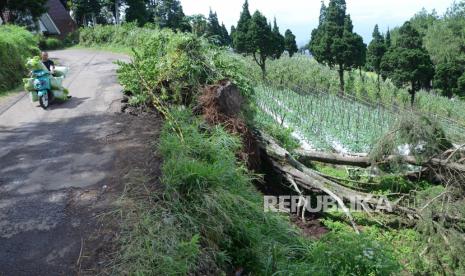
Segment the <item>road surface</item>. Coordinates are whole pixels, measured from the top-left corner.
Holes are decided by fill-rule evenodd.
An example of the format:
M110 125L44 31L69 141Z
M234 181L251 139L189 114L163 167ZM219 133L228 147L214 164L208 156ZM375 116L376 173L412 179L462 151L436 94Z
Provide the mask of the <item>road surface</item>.
M78 273L83 259L86 258L84 249L92 246L86 243L90 235L94 235L99 223L99 212L105 204L104 195L114 190L119 178L122 161L121 147L129 147L134 146L128 137L121 134L127 127L128 122L120 119L116 113L120 108L121 88L117 83L114 60L127 59L122 55L86 50L66 50L50 52L51 58L56 60L59 64L70 67L70 72L64 83L73 97L70 101L52 106L46 111L30 101L28 95L22 94L0 104L0 275L72 275Z

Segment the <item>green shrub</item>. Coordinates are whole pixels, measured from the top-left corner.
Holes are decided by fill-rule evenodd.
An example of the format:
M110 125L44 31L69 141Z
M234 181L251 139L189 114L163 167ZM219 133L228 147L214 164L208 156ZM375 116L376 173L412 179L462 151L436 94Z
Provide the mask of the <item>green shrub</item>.
M64 43L60 40L56 38L53 38L41 36L39 38L39 48L42 50L54 50L59 49L64 47Z
M12 25L0 25L0 58L1 62L0 71L0 92L12 89L21 83L22 78L28 73L25 67L26 58L39 54L39 50L37 47L37 42L34 36L30 32L23 28Z
M316 243L312 251L312 258L313 270L308 274L313 275L393 275L400 272L400 265L395 259L391 250L379 242L364 234L358 235L346 232L330 233Z

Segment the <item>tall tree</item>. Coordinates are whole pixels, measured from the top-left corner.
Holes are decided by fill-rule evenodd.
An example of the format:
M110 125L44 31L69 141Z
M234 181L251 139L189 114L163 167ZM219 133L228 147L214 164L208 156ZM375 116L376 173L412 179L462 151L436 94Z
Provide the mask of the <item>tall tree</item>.
M179 0L152 0L149 6L153 14L154 22L162 28L169 28L173 30L187 31L191 29L187 19L184 14L183 9Z
M354 51L354 68L358 68L359 70L359 74L362 80L363 81L364 81L364 77L362 73L362 68L366 65L367 57L367 46L364 42L362 37L354 32L353 37L353 45L355 46Z
M100 1L90 0L70 0L71 6L71 10L73 11L73 15L78 25L85 26L89 24L93 25L97 24L97 16L101 13L102 4Z
M428 87L434 75L434 68L430 57L423 45L421 35L411 26L410 22L407 21L399 30L398 38L393 46L388 51L383 58L381 63L382 73L393 80L393 81L398 87L402 87L407 84L410 86L409 91L411 95L411 105L413 106L415 99L415 94L419 89Z
M285 33L285 50L288 51L290 57L292 57L298 50L296 39L295 35L293 34L291 30L287 29Z
M217 13L212 11L210 8L210 10L208 19L207 30L207 35L212 42L217 45L222 45L222 32L221 27L219 23Z
M221 34L222 42L222 46L230 46L232 44L231 37L228 32L224 23L222 23L221 28Z
M328 7L323 9L324 15L319 17L324 19L316 29L312 31L312 37L309 45L310 51L314 57L318 62L326 64L332 68L337 67L340 81L340 93L344 94L344 72L358 66L359 59L363 50L360 49L361 45L359 36L353 32L353 25L350 16L346 14L346 4L345 0L330 0Z
M461 77L465 70L463 68L459 63L455 62L450 62L446 60L437 65L436 69L436 73L434 77L433 83L434 87L442 91L443 96L450 98L455 94L459 95L460 93L458 85L459 78Z
M380 93L380 85L381 65L382 59L387 51L387 47L386 42L384 38L379 31L378 25L375 26L372 36L373 38L368 47L367 58L367 64L370 70L373 70L377 74L378 94Z
M273 29L272 28L273 38L273 47L274 49L273 58L279 59L284 51L285 49L285 39L283 35L281 35L279 28L277 24L276 18L274 18Z
M250 22L251 20L251 15L249 11L249 7L248 2L249 1L245 0L241 14L235 31L233 37L233 45L235 50L240 53L250 53L250 48L248 36Z
M35 19L41 16L46 10L45 3L46 5L47 0L0 0L0 17L4 23L12 23L20 17L24 15L30 16ZM9 16L5 17L4 15L6 11L9 11Z
M267 21L266 17L258 11L256 11L251 19L247 37L248 37L249 41L247 50L245 52L251 53L255 61L260 67L262 71L262 76L264 80L266 77L266 62L268 58L273 56L277 52L274 45L275 41L275 37L270 26Z
M465 71L462 76L458 79L458 86L457 95L462 98L465 97Z
M207 20L204 15L198 14L187 17L190 24L192 32L193 33L199 37L205 35L207 32L207 28L208 24Z
M150 19L145 0L126 0L128 6L125 12L125 17L127 22L137 22L138 25L141 26L145 25Z
M389 29L388 28L385 39L386 46L386 50L387 50L392 46L391 37L391 33Z

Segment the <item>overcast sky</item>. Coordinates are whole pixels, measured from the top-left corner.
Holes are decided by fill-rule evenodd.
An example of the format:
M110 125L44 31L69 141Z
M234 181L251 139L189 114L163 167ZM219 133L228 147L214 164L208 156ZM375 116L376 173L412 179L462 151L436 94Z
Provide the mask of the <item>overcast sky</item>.
M385 31L389 27L399 26L408 19L423 8L425 8L429 11L435 9L439 14L443 14L451 4L453 0L347 0L348 11L352 18L354 25L354 30L364 37L365 43L368 43L371 39L371 34L375 24L379 24L381 31ZM264 13L270 21L276 16L282 34L289 27L297 37L298 44L302 45L308 42L312 30L318 24L319 11L321 4L321 0L249 0L249 7L252 14L257 9ZM229 31L231 25L236 25L239 18L244 0L181 0L184 11L186 15L198 14L203 14L207 16L210 8L217 12L220 22L224 22ZM325 0L326 5L330 0Z

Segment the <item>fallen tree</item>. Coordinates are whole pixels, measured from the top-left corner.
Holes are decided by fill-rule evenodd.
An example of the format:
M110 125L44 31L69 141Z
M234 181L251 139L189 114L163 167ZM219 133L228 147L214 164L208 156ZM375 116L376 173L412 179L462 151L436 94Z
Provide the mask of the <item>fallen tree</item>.
M368 156L356 156L322 152L299 149L294 152L298 157L298 160L302 162L312 161L316 161L329 164L355 166L365 168L372 166L374 163ZM434 158L421 162L416 157L412 156L391 155L384 158L384 160L378 161L375 164L388 163L394 161L399 161L411 165L425 167L431 166L444 167L456 171L465 173L465 165L457 162L450 162L450 158L444 159Z
M286 150L277 144L272 137L262 132L256 131L256 138L264 156L272 165L275 171L280 174L294 186L294 184L305 190L326 194L332 197L346 214L350 220L351 218L350 212L344 207L344 202L359 205L366 210L370 207L387 212L402 215L412 219L417 219L422 216L415 209L391 203L379 196L351 189L321 175L317 172L305 166L297 160ZM300 189L293 188L301 195Z

